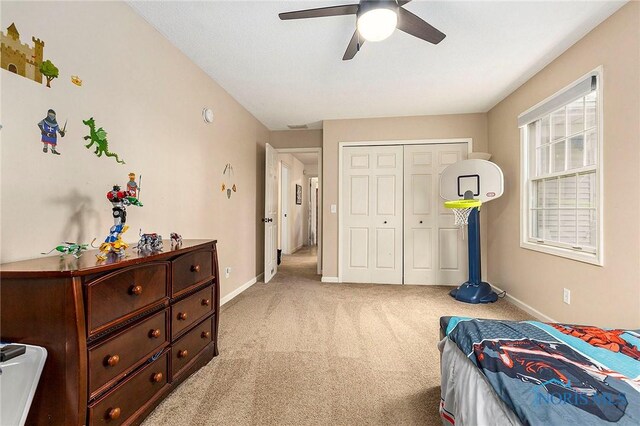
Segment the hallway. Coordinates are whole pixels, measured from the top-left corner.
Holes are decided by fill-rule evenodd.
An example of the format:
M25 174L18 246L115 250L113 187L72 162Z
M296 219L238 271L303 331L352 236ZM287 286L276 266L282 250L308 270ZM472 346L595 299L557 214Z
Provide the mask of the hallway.
M317 246L304 246L300 249L291 255L282 255L282 261L278 268L278 272L274 278L274 280L284 279L285 280L295 277L307 280L319 282L321 280L321 276L317 274Z

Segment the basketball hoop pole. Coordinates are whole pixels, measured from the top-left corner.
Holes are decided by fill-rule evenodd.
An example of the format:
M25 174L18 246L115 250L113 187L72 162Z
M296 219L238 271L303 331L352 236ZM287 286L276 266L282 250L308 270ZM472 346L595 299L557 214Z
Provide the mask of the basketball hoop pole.
M497 295L488 283L482 281L481 266L480 212L478 207L474 207L469 214L467 232L468 230L468 253L469 277L468 281L460 285L458 288L451 290L450 295L459 301L475 304L478 303L489 303L497 301Z
M469 277L468 284L473 285L480 285L482 277L481 270L481 254L480 231L479 208L473 208L469 215L468 230L468 251Z

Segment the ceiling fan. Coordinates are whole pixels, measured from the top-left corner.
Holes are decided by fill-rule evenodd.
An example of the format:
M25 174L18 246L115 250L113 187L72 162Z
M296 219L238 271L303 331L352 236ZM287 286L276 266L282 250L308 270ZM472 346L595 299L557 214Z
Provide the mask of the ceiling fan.
M396 28L404 32L434 44L438 44L445 38L445 34L401 6L412 0L361 0L358 4L342 5L288 12L278 14L281 20L286 20L348 15L356 15L356 29L343 56L343 60L351 60L360 49L365 40L370 41L381 41L390 36Z

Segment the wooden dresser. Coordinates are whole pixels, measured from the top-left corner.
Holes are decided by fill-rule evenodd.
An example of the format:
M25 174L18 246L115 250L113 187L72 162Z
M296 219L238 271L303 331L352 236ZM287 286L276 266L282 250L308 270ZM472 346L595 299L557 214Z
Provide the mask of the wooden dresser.
M185 240L180 248L170 249L167 241L162 252L144 256L129 248L126 259L97 262L94 251L87 251L79 260L72 257L49 257L0 265L0 337L2 341L27 343L46 347L48 356L26 424L77 425L115 425L140 423L167 394L178 384L217 355L218 314L220 300L216 240Z

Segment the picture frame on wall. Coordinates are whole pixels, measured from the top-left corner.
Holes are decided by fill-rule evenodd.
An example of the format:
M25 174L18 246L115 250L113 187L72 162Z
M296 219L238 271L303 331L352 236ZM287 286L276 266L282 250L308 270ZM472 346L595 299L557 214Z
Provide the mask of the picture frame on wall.
M296 203L297 205L301 205L302 203L302 186L297 184L296 185Z

